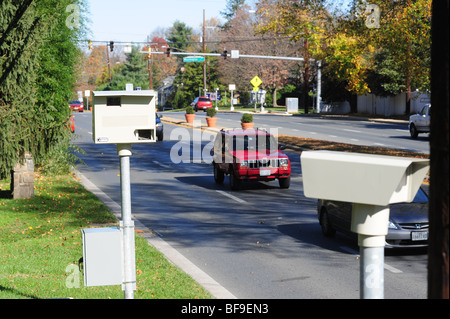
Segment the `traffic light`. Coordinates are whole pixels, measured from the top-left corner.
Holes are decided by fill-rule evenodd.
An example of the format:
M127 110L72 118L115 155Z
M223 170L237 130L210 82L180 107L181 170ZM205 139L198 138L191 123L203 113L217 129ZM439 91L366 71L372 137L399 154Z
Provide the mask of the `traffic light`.
M227 59L227 50L224 50L222 56L225 58L223 59Z
M90 52L91 51L93 50L93 41L91 40L89 40L88 44Z
M171 52L171 48L167 48L166 51L167 57L169 57Z
M149 60L151 58L151 54L152 50L150 46L148 49L148 56Z
M112 41L111 40L109 46L110 44L110 51L112 52L114 48L114 42Z

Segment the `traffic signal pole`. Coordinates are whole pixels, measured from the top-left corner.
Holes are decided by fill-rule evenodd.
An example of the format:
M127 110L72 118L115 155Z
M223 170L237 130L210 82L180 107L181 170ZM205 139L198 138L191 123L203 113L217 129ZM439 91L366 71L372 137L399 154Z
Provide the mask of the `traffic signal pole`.
M275 60L298 61L304 61L304 58L298 57L274 56L252 55L242 55L238 52L233 50L231 54L228 54L226 50L222 53L210 53L202 52L204 53L182 52L171 52L169 48L166 52L153 52L153 54L179 55L191 56L193 55L198 56L202 56L225 57L223 58L231 57L232 59L239 58L249 58L264 59ZM320 113L321 91L321 60L309 59L310 62L317 62L317 95L316 99L317 107L318 112ZM206 89L206 83L205 66L204 69L204 86ZM204 38L203 36L203 43L205 46ZM146 53L145 51L140 53Z

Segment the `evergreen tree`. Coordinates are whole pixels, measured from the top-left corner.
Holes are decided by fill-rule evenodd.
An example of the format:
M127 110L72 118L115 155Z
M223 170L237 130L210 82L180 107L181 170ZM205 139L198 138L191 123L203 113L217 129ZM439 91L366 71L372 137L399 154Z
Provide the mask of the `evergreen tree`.
M26 152L31 152L37 165L47 165L57 148L63 148L63 158L68 156L67 148L70 135L67 128L69 112L67 103L73 91L74 79L74 66L79 52L76 47L76 41L83 29L75 27L68 27L67 20L71 12L66 12L68 4L82 7L82 1L56 0L5 0L0 3L0 167L0 178L5 178Z
M126 55L126 63L121 67L119 71L113 74L110 82L100 86L96 89L99 91L108 90L125 90L127 83L132 83L135 88L140 87L143 89L148 89L149 87L148 63L146 58L144 54L140 53L140 49L134 45L131 52Z
M183 22L177 20L170 29L168 38L169 44L171 47L185 51L189 48L190 45L193 40L194 33L192 28L188 26Z

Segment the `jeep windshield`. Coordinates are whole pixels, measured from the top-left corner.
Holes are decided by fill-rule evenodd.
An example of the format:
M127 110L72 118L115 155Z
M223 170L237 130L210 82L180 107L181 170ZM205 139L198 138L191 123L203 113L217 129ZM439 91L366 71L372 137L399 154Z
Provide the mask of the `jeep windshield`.
M233 136L232 145L232 151L268 151L273 152L278 150L278 144L276 139L271 135L265 135L237 135Z

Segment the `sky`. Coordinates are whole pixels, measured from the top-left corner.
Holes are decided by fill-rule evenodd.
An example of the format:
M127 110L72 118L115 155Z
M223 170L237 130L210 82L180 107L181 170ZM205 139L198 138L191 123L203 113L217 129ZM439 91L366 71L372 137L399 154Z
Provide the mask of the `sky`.
M164 28L171 27L176 20L183 22L200 33L203 20L203 10L205 10L205 15L206 19L215 18L223 20L220 12L225 10L227 0L112 0L87 0L89 12L88 16L90 21L88 24L90 31L89 39L96 41L145 42L148 36L159 27Z

